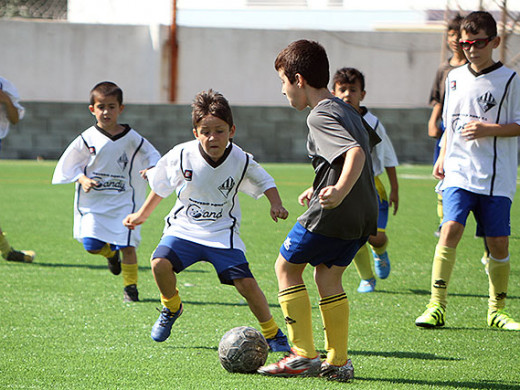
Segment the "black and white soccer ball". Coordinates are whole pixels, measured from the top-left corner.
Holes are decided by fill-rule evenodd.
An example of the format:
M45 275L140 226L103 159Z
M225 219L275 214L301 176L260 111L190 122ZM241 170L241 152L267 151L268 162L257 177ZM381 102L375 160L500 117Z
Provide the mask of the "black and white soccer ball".
M269 348L267 342L262 334L254 328L245 326L232 328L225 334L220 341L218 350L220 362L223 368L232 373L253 373L266 362Z

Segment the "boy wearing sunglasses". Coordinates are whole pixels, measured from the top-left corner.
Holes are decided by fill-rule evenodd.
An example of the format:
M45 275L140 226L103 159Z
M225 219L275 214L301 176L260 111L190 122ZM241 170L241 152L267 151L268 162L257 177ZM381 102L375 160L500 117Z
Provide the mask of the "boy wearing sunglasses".
M520 135L520 80L517 74L492 58L492 51L500 44L495 21L489 13L480 11L469 14L462 22L460 44L468 59L469 64L450 71L447 78L443 118L446 128L439 157L433 169L434 176L442 181L440 189L443 193L444 216L440 236L433 259L431 298L426 311L416 319L416 326L430 328L444 326L447 301L447 290L455 262L456 248L462 236L468 215L471 210L477 222L477 236L484 236L490 251L489 269L489 293L487 326L511 330L520 330L520 323L516 321L504 310L510 270L509 240L510 230L510 209L516 189L518 146L516 136Z

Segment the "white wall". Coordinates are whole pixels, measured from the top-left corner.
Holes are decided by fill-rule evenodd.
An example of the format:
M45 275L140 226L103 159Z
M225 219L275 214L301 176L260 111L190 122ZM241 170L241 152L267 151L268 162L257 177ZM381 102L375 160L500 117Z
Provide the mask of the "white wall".
M303 38L317 40L327 49L331 66L331 74L338 68L344 66L358 67L365 74L367 81L366 104L373 107L418 107L426 105L430 87L439 62L441 34L435 33L352 32L216 29L179 27L179 60L178 103L190 103L194 95L202 89L214 88L220 91L235 105L254 105L267 106L288 104L280 92L281 86L273 66L277 53L292 41ZM16 84L24 100L82 102L87 100L90 89L99 81L113 80L123 88L126 102L141 103L155 103L168 102L169 64L168 28L164 26L103 25L4 20L0 20L0 74ZM520 51L520 36L510 38L512 53Z

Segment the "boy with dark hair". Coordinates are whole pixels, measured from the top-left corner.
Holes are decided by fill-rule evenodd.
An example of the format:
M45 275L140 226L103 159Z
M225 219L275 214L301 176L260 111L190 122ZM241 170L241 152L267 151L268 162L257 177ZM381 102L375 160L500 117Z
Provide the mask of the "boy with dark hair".
M489 294L487 324L491 327L520 331L520 323L514 320L505 310L510 267L509 241L510 229L510 209L516 189L518 148L516 136L520 135L520 80L517 74L492 58L492 51L501 43L497 35L496 22L488 12L478 11L468 15L461 24L461 38L460 43L470 64L455 69L448 74L446 82L446 93L443 119L446 129L440 155L433 169L434 176L443 181L439 189L443 191L444 213L440 237L433 260L431 297L426 311L416 319L416 325L422 327L444 326L447 301L447 290L455 262L456 248L461 239L469 212L473 212L477 223L477 236L484 236L490 252L488 270Z
M23 117L25 113L25 109L20 103L20 97L16 87L6 79L0 76L0 150L2 143L2 139L6 137L9 131L11 123L13 125L19 122ZM13 248L9 243L4 232L0 229L0 254L4 259L8 261L25 262L29 263L33 261L35 257L35 252L27 250L20 251Z
M311 108L307 121L309 128L307 146L316 174L313 184L298 197L299 203L308 207L288 235L281 247L275 266L279 289L278 299L286 320L290 339L294 346L290 355L276 363L262 367L257 371L261 374L275 376L319 376L338 381L347 381L354 377L354 369L347 354L349 305L342 283L342 275L356 253L377 230L377 201L373 178L370 154L369 137L373 130L365 128L362 118L353 107L333 96L327 87L329 79L329 65L326 51L319 43L305 40L300 40L292 43L276 57L275 67L282 82L282 92L293 107L300 111L307 107ZM315 267L314 276L320 297L319 305L325 332L327 359L322 363L315 347L312 331L311 305L302 274L308 263Z
M445 81L448 73L452 70L467 63L467 60L459 44L460 36L460 25L463 19L461 15L457 13L453 18L449 20L447 27L447 38L446 42L448 49L452 52L452 56L438 68L430 94L430 103L432 109L428 124L428 135L436 140L433 157L433 165L439 156L441 137L446 127L442 121L442 115L445 92ZM437 195L437 212L440 222L442 222L443 213L442 204L442 196L439 192ZM438 236L440 231L440 223L434 235Z
M113 82L101 82L91 90L89 108L97 122L78 136L64 152L57 164L52 181L53 184L76 183L74 206L74 238L81 242L86 250L92 254L98 254L107 258L108 269L115 275L123 273L124 295L125 302L139 301L137 287L138 269L136 249L140 242L140 229L130 232L121 223L122 219L142 205L145 199L147 190L146 171L159 160L160 155L151 144L128 125L118 123L118 119L124 108L122 90ZM122 254L122 265L120 259L120 250Z
M193 134L196 139L176 146L162 158L148 174L151 191L146 201L138 211L125 217L124 223L130 230L144 223L163 198L176 193L177 201L167 217L162 238L152 256L152 271L161 294L162 310L151 331L151 338L159 343L170 337L172 326L184 311L177 285L177 274L198 261L208 261L213 265L222 284L233 285L246 300L250 309L259 322L262 332L273 352L290 350L286 337L276 323L271 313L265 296L251 273L245 254L245 246L239 235L241 214L238 196L239 190L257 199L264 194L270 202L270 216L275 221L287 218L288 212L283 206L273 179L251 156L231 142L235 132L231 109L223 95L211 90L198 93L192 105Z
M371 126L382 141L373 148L371 152L372 163L374 171L375 186L377 191L379 210L377 234L369 237L368 242L371 246L376 274L381 279L387 278L390 272L390 261L387 250L388 238L385 231L388 221L388 208L393 206L395 215L398 209L399 200L398 191L398 181L395 167L399 164L391 142L384 127L376 116L361 104L366 94L364 75L358 70L354 68L342 68L337 70L333 78L333 94L354 107L363 117L366 122ZM375 291L376 280L371 266L368 243L359 250L354 259L354 263L361 278L360 284L357 291L363 293ZM390 185L390 194L388 197L380 176L386 171Z

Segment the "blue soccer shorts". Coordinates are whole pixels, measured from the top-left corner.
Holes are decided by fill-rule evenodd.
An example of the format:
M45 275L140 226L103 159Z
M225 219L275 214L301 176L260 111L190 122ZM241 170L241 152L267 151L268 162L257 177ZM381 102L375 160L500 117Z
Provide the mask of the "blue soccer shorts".
M470 211L473 212L477 225L476 235L480 237L494 237L511 236L510 219L511 201L508 197L498 196L493 196L478 194L456 187L449 187L443 191L443 219L442 223L449 221L455 221L465 226Z
M102 249L106 243L105 241L97 240L99 239L88 237L86 237L82 239L82 242L85 250L90 251L98 251ZM122 246L110 244L111 250L119 250L127 247L129 246Z
M385 232L387 225L388 221L389 209L388 197L386 191L382 182L378 176L374 177L374 181L377 193L378 205L378 217L377 228L378 232Z
M308 263L314 266L321 264L325 265L329 268L335 266L345 267L349 265L359 249L367 242L368 236L363 238L352 240L345 240L314 233L309 231L297 222L287 236L280 249L280 253L288 262L298 264Z
M206 261L212 264L216 271L220 281L223 284L233 285L233 279L249 278L253 278L252 272L250 271L248 262L243 251L237 249L215 248L206 246L173 236L163 236L152 256L152 260L156 258L166 258L171 262L175 272L179 273L193 264L200 261Z

